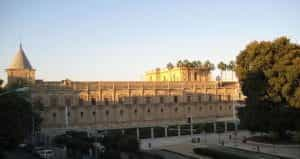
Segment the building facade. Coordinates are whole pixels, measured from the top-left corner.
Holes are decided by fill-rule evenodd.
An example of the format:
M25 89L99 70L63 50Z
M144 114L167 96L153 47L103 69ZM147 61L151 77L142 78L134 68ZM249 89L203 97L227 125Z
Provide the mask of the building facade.
M155 82L162 81L190 81L207 82L211 80L211 75L209 69L201 68L190 67L186 67L182 66L183 67L164 68L162 69L158 68L154 70L147 71L145 74L145 78L144 76L145 81L157 81Z
M31 66L24 52L22 47L20 47L15 58L10 66L7 70L8 80L8 84L23 81L31 87L31 94L33 105L41 105L45 108L41 113L43 119L42 128L46 130L57 129L78 129L95 128L100 130L130 128L134 128L175 125L217 121L222 120L235 120L235 112L234 103L243 99L237 82L218 82L209 80L209 72L205 72L200 73L196 71L187 70L183 68L174 68L169 74L163 72L158 76L147 73L146 77L146 81L103 81L87 82L66 80L58 81L51 81L35 80L35 71ZM166 80L160 81L160 78L166 76ZM190 71L190 79L186 74ZM175 73L174 79L168 77L172 77Z

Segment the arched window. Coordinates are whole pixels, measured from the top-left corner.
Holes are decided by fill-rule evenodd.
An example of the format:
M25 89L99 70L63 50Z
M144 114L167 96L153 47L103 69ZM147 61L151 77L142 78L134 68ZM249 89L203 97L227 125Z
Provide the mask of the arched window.
M66 96L65 99L65 106L71 106L71 97L70 96Z
M177 106L174 110L176 113L178 110Z
M83 118L84 113L82 111L80 114L81 118Z
M51 96L50 99L50 106L57 106L58 104L58 97L56 96Z
M202 102L202 96L200 94L198 97L198 102Z
M160 98L160 103L163 104L164 102L164 97L162 95Z
M165 112L164 111L163 107L162 109L161 107L161 113Z
M124 114L123 110L120 110L120 115L123 116L123 112Z
M109 110L105 110L107 111L105 113L107 117L109 114Z
M56 115L55 111L52 115L53 119L57 118L56 117Z
M136 108L134 111L135 116L136 114L137 116L138 111Z
M92 97L94 98L91 98L91 103L92 105L96 105L96 98Z
M151 97L147 96L149 97L146 97L145 101L146 99L145 103L147 104L150 104L151 102Z
M96 112L94 111L92 112L93 116L96 116Z
M178 103L178 96L174 96L174 103Z
M149 113L152 111L149 109L146 111Z
M190 103L191 101L191 96L187 96L187 102Z
M132 97L132 104L137 104L138 100L137 97Z

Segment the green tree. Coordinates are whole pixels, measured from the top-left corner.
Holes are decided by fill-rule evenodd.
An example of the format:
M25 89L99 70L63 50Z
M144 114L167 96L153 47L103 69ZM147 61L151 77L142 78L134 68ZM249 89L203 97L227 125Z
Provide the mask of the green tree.
M174 68L174 66L170 61L167 65L167 67L169 70Z
M29 92L15 92L14 90L18 88L22 88L21 84L16 85L11 85L10 87L0 88L0 92L5 92L0 95L0 123L1 127L0 132L0 142L4 142L0 144L5 147L12 148L18 144L24 141L25 138L30 136L33 132L38 130L41 122L42 121L39 112L35 111L32 104L30 100L30 96Z
M240 118L242 123L251 130L262 131L273 131L283 135L286 130L292 130L296 128L296 124L294 121L298 120L297 115L287 115L290 114L299 114L299 109L293 109L296 108L300 108L300 45L293 43L291 43L289 39L285 37L281 37L272 41L260 41L262 42L254 41L247 45L245 49L241 51L236 60L236 66L233 67L240 81L242 90L245 96L247 96L246 101L246 107L241 109Z

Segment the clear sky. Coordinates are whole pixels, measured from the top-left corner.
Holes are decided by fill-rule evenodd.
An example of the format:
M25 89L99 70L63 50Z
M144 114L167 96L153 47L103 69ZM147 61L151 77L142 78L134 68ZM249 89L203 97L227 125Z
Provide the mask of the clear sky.
M235 59L236 55L252 40L271 40L279 36L287 36L295 42L300 41L300 0L274 1L252 0L246 1L238 0L234 1L212 0L110 0L103 1L99 0L92 1L88 0L73 1L55 0L0 0L0 78L6 79L5 69L11 61L16 51L20 41L22 41L24 49L32 65L37 71L37 78L47 80L62 80L66 78L73 80L141 80L143 73L147 70L159 67L163 67L170 61L174 62L180 59L201 60L210 60L214 63Z

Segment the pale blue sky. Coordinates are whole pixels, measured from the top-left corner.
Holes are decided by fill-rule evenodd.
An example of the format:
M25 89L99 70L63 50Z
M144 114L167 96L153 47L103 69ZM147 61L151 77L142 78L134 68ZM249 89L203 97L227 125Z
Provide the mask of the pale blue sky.
M73 80L140 80L145 71L157 67L163 67L170 61L176 61L180 59L201 60L208 59L217 64L220 60L231 61L247 43L253 40L270 40L285 34L295 42L300 41L300 1L296 0L284 1L270 1L254 0L244 1L238 0L234 1L212 0L207 1L197 0L111 0L104 1L96 0L67 1L59 0L0 0L0 78L6 79L5 71L16 51L20 41L22 41L24 49L32 65L37 71L37 78L47 80L62 80L66 78Z

